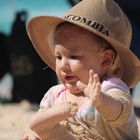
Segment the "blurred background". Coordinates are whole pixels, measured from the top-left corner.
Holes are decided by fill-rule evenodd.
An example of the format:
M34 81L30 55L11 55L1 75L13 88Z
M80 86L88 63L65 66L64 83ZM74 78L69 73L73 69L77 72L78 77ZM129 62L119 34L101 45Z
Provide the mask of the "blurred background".
M38 104L45 93L51 86L57 84L58 81L54 72L50 69L47 66L41 59L35 51L27 35L25 27L27 22L31 17L39 15L43 15L47 14L48 15L63 16L66 11L81 0L35 0L0 0L0 103L19 102L26 99L32 103ZM140 58L140 19L138 13L140 13L140 0L114 0L118 3L129 18L131 22L133 30L132 42L131 46L131 50ZM134 104L138 110L140 106L140 83L135 88L130 91L133 97Z
M53 85L57 84L57 79L55 73L49 68L47 68L47 65L43 62L34 49L27 35L26 30L26 24L29 19L34 16L42 15L42 14L62 16L71 6L70 2L66 0L42 0L38 1L30 0L0 0L0 103L15 102L19 102L23 100L27 100L33 103L39 104L40 100L48 89Z

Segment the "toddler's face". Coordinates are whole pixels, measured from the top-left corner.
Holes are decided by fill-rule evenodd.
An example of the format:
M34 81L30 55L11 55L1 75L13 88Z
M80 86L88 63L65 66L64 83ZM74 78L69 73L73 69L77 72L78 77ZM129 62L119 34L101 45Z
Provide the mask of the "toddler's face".
M86 84L88 83L89 75L89 69L93 69L95 73L97 73L100 75L103 69L102 68L101 61L102 57L102 53L99 48L100 48L99 43L96 38L94 39L89 32L85 31L86 30L82 31L78 28L74 27L69 27L71 28L66 28L58 29L55 34L55 46L54 50L56 59L56 73L60 81L68 88L71 93L75 94L80 92L76 85L77 81L81 81Z

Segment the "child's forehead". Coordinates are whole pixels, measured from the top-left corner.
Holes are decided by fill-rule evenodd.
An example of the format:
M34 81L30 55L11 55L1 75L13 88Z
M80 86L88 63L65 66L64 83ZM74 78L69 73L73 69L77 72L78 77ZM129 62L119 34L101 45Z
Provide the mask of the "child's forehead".
M70 23L69 23L65 22L67 23L63 23L59 25L58 25L55 31L54 37L55 41L56 41L61 38L63 39L70 38L73 36L77 37L74 39L76 39L81 35L85 35L87 37L92 38L92 40L99 42L100 42L100 41L97 36L98 35L96 35L93 33L78 26L74 25Z
M89 32L85 30L80 27L70 24L63 24L65 25L61 25L56 28L55 35L59 35L58 36L61 34L62 35L60 36L69 37L74 34L78 33L82 33L86 34L86 33L90 34L91 33L87 33Z
M90 51L91 53L94 49L95 52L95 50L99 50L100 47L98 47L99 45L99 41L93 33L83 29L74 25L68 24L69 25L64 25L57 28L55 32L54 40L56 45L59 44L58 47L61 44L63 47L71 52L76 53L74 52L79 52L79 53L83 51L85 52Z
M70 33L74 31L75 32L79 32L84 33L88 32L87 33L91 34L92 33L84 29L79 26L77 26L73 24L65 22L60 24L59 24L56 29L56 33L58 32L62 32L66 33L64 32Z

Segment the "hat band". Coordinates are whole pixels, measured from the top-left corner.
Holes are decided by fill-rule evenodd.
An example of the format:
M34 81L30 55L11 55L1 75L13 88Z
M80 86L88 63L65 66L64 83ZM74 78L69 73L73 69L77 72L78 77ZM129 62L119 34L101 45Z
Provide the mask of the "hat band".
M87 19L83 17L72 15L67 15L63 18L69 21L80 23L86 24L87 25L93 28L98 31L107 36L109 36L109 31L105 29L105 26L96 21L92 21Z

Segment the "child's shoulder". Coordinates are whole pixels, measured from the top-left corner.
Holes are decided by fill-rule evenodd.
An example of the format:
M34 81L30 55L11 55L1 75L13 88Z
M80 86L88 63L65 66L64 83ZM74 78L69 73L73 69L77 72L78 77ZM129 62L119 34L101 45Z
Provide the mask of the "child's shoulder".
M60 84L56 85L55 85L50 88L45 94L42 100L41 99L40 107L49 107L53 105L55 101L64 90L65 92L66 87L65 89L64 85Z
M102 91L106 92L107 91L111 89L118 89L124 92L129 93L129 89L127 85L119 78L113 75L112 76L106 77L103 81L101 87L102 87Z
M48 92L53 91L60 91L66 89L64 85L62 84L58 84L53 86L48 90Z
M66 90L65 86L62 84L57 84L59 85L55 85L50 88L46 93L45 96L56 96L65 90Z

